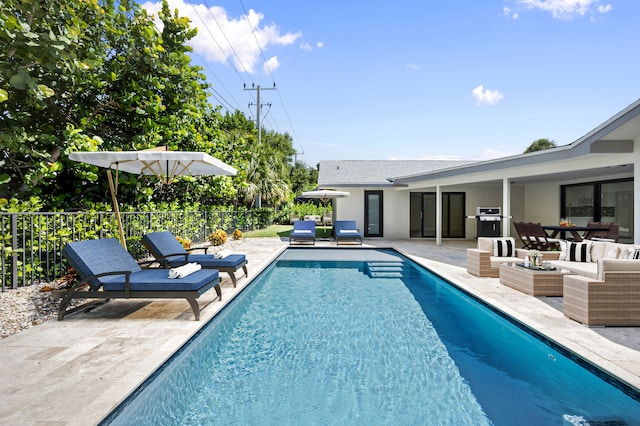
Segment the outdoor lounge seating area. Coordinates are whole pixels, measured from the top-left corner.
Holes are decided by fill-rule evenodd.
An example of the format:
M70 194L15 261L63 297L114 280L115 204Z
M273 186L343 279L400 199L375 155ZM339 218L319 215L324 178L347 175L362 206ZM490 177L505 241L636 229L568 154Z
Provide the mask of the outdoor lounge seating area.
M186 250L175 237L172 233L166 231L149 233L143 236L142 243L163 268L174 268L192 262L200 264L203 269L215 269L221 272L227 273L230 277L235 288L237 284L237 279L234 273L242 268L246 278L248 276L247 267L247 260L245 254L207 254L210 247L196 248ZM204 250L205 254L191 254L192 250Z
M143 269L115 238L71 242L62 249L64 256L79 275L80 279L61 294L57 320L62 320L66 314L77 309L66 310L73 299L118 299L143 298L148 299L185 298L189 303L197 321L200 317L200 309L197 301L198 297L214 287L220 301L222 296L218 271L193 268L188 275L176 278L169 278L169 269Z
M516 268L523 268L524 258L530 253L530 249L510 249L513 239L509 238L478 238L478 248L467 250L467 271L474 276L500 278L501 282L533 295L563 296L563 313L568 317L589 326L640 326L640 247L629 244L622 244L607 240L598 240L577 242L560 240L560 251L541 251L542 260L549 262L547 269L535 268L525 274L504 267L512 264ZM553 290L548 293L534 288L537 281ZM551 287L549 283L557 279L562 280ZM562 283L561 292L557 286Z

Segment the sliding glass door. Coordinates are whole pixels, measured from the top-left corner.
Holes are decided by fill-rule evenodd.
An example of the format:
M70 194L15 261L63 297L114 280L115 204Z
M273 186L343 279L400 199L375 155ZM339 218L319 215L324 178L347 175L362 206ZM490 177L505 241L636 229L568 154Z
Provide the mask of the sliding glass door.
M436 237L436 192L412 192L410 195L410 237ZM466 233L465 222L465 204L466 202L465 193L461 192L446 192L442 194L442 237L447 238L464 238Z

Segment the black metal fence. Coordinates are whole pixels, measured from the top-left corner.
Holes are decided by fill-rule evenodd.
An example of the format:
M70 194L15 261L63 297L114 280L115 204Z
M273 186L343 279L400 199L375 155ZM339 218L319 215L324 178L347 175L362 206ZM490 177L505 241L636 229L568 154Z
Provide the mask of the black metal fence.
M29 285L38 282L50 282L62 276L68 269L61 253L65 244L72 241L113 237L118 238L117 224L115 214L111 212L80 212L68 213L64 212L44 213L0 213L0 228L1 232L0 251L1 266L0 285L1 290ZM164 212L122 212L121 216L128 250L137 260L148 255L141 243L142 236L148 232L168 230L177 236L189 239L195 244L206 242L207 236L219 229L226 231L230 237L234 230L238 229L243 232L270 225L271 216L262 209L243 212L184 212L180 211Z

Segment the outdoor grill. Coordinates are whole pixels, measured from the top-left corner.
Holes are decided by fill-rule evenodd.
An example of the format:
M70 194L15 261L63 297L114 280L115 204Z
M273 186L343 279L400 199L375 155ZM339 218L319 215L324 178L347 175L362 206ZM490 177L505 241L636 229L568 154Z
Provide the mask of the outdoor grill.
M502 218L500 207L476 207L476 214L475 218L477 222L477 237L499 237L501 234L500 223Z

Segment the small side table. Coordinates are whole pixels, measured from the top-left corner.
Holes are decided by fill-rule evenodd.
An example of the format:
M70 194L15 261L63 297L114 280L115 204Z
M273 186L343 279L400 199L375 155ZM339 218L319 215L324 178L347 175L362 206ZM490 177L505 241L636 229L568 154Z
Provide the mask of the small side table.
M563 296L563 277L574 273L564 270L550 270L534 269L513 264L503 264L499 266L499 279L500 283L533 296Z

